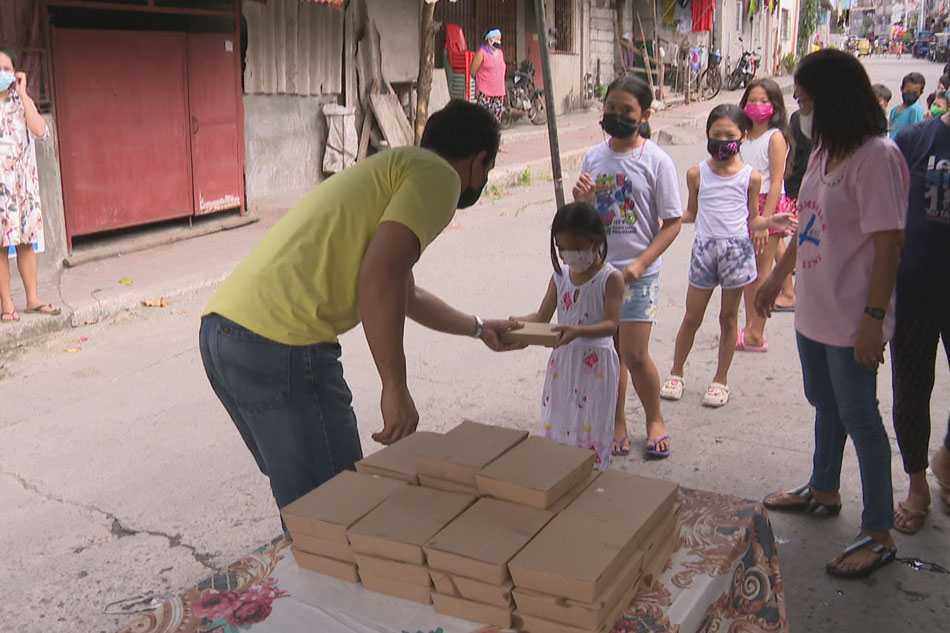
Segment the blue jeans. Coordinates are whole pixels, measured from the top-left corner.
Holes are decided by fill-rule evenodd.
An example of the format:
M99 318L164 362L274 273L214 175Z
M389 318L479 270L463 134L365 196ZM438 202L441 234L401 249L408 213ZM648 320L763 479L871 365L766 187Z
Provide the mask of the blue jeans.
M839 347L818 343L797 333L797 339L806 396L810 404L816 408L814 462L810 485L818 491L835 492L839 490L843 451L848 435L852 438L858 457L862 482L864 506L861 525L865 530L884 531L893 528L893 507L890 446L879 410L876 394L877 373L854 362L854 347Z
M202 318L199 343L202 360L211 386L226 409L262 472L269 477L272 491L278 507L282 508L344 470L353 468L362 455L355 414L351 406L352 395L344 379L340 360L341 349L338 343L297 346L284 345L261 336L219 315L213 314Z

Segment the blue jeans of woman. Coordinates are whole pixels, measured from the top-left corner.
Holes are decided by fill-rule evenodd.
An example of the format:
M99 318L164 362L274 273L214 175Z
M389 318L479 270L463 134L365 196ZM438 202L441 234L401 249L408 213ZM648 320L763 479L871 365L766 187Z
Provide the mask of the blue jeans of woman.
M351 405L352 395L344 379L338 342L304 346L289 346L265 338L219 315L213 314L202 318L199 340L202 360L211 386L226 409L261 471L269 477L272 491L278 507L283 507L344 470L352 468L362 455L355 414Z
M893 527L893 507L890 446L879 410L876 394L877 373L854 362L854 347L837 347L816 342L798 333L797 339L806 397L816 411L814 461L810 485L817 491L835 492L839 490L843 453L846 440L851 437L857 453L862 481L864 508L862 516L862 528L873 531L887 531Z

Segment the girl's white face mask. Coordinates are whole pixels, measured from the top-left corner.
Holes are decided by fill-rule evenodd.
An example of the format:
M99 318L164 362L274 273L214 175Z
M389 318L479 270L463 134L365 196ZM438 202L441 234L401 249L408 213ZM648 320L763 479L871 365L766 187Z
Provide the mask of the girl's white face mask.
M590 250L561 250L559 253L564 264L570 268L575 270L582 271L586 270L592 266L596 259L596 253Z

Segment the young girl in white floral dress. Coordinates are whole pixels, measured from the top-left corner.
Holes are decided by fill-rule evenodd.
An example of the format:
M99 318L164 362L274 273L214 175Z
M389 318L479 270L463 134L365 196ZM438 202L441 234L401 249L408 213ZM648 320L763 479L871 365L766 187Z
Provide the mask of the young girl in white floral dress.
M612 339L619 326L624 287L623 275L606 262L606 229L597 211L589 203L575 202L561 207L556 214L551 227L551 259L555 271L538 311L516 320L549 323L556 309L560 336L550 357L542 396L541 435L563 444L588 448L597 453L595 467L602 470L609 466L620 371L620 364ZM559 264L558 255L565 266Z

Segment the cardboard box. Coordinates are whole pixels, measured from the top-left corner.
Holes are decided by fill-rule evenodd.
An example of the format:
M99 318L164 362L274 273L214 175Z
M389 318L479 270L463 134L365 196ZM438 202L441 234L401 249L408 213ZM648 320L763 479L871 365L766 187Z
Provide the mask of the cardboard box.
M424 475L418 475L419 485L440 490L462 494L466 494L478 496L478 489L474 486L470 486L452 481Z
M513 558L508 567L516 587L590 603L594 602L636 550L636 527L613 520L575 514L569 514L565 511L557 516Z
M556 514L561 512L595 481L599 478L601 471L594 470L591 474L569 491L550 507L548 510Z
M644 564L643 575L645 586L652 587L665 570L667 563L669 562L679 540L679 530L667 533L666 537L658 544L650 554Z
M402 480L414 485L418 483L418 473L413 456L424 444L442 435L438 433L423 431L417 431L365 458L355 464L356 470L361 473L376 475Z
M426 564L422 546L443 528L475 502L476 497L441 491L429 488L407 485L401 482L402 488L349 528L348 537L354 552L419 565Z
M429 573L435 587L436 592L446 595L458 597L473 601L504 608L511 608L513 604L512 596L513 584L509 581L501 585L486 583L476 580L452 575L446 572L430 569Z
M347 529L397 491L408 486L405 482L348 471L343 471L319 487L284 507L280 512L291 535L304 534L343 544L347 544Z
M368 590L409 600L426 605L431 604L431 587L397 581L361 571L359 575L363 585Z
M292 547L293 555L298 567L330 576L349 582L356 583L360 581L356 564L336 560L313 554L300 551L296 547Z
M644 556L642 551L637 551L625 564L600 596L591 604L583 603L533 591L517 588L512 591L519 612L546 618L555 621L589 629L595 629L605 624L614 606L641 578L641 567Z
M374 576L429 587L430 583L429 571L426 566L384 559L363 554L355 554L360 573L366 572Z
M444 435L421 446L415 456L415 462L420 475L447 480L474 487L476 473L526 438L528 432L486 425L466 420Z
M679 486L675 483L643 477L615 470L607 470L596 480L596 484L588 487L562 512L566 514L573 514L618 522L636 528L637 548L642 550L642 540L667 517L675 504Z
M500 500L484 498L479 500L428 541L424 549L429 566L456 575L498 585L507 582L509 578L507 563L554 517L553 513Z
M534 436L523 441L480 471L475 478L479 493L501 499L541 509L548 509L573 488L585 480L592 473L596 455L592 450L562 445L550 439Z
M431 597L437 612L461 618L475 622L488 624L509 630L512 626L512 608L504 608L476 602L457 597L444 595L434 592Z
M553 347L556 343L561 333L553 331L554 324L548 323L524 322L524 327L506 332L502 334L502 342L510 344L523 343L529 345L536 345L540 346Z
M544 618L516 611L516 618L520 620L520 633L609 633L620 618L626 608L641 590L641 583L637 582L627 589L608 612L604 619L604 624L596 628L578 627L572 625L560 623Z
M356 563L356 559L351 547L348 543L344 544L315 537L297 532L293 537L293 547L300 551L350 563Z

